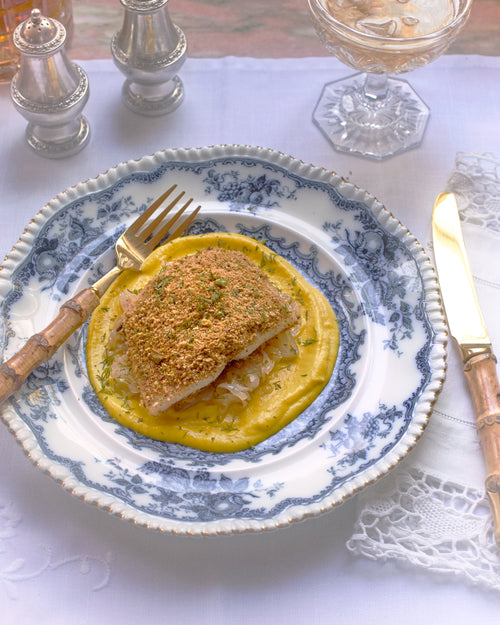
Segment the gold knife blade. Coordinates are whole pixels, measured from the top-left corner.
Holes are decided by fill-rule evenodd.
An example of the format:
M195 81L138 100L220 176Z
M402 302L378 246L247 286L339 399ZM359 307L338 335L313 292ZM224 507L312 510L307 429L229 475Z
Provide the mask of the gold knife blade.
M500 389L496 368L496 360L481 312L470 269L462 232L456 199L453 193L441 193L435 203L432 219L432 232L435 262L440 284L442 298L450 332L459 345L466 375L475 407L476 423L486 463L487 476L485 485L491 505L495 529L495 542L500 548Z
M460 347L465 362L475 352L491 351L491 345L480 308L476 293L464 243L456 199L453 193L441 193L435 203L432 220L432 232L434 248L434 255L438 273L443 301L451 335L455 338Z

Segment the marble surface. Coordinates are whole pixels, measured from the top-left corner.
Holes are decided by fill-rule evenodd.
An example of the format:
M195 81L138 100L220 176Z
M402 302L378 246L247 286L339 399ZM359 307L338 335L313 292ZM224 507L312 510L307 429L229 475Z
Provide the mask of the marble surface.
M306 0L255 0L248 2L229 0L170 0L169 12L173 20L187 35L190 57L215 58L229 56L267 58L323 56L327 54L315 35L309 16ZM119 0L73 0L75 28L70 54L73 59L111 58L109 44L111 37L121 26L123 10ZM449 49L448 53L465 54L500 55L500 0L475 0L469 21L459 37Z

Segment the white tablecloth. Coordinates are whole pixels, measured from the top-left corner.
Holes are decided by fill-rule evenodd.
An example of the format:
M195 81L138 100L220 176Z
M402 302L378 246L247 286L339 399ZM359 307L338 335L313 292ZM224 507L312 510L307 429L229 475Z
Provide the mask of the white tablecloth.
M0 436L0 611L2 623L62 625L196 623L254 625L320 625L362 623L425 623L431 615L456 625L470 625L472 620L487 625L498 622L499 595L408 567L353 557L345 547L356 519L356 497L322 517L271 533L193 539L161 534L128 524L71 496L31 464L6 428ZM458 151L500 153L500 57L446 56L407 77L433 112L421 147L381 163L336 153L310 119L324 83L349 74L349 70L331 58L263 60L244 59L188 60L180 73L186 89L186 101L170 116L153 119L139 117L122 107L120 96L123 78L108 60L80 63L90 76L91 94L85 113L92 127L92 140L82 153L63 162L45 160L30 151L23 138L26 121L13 109L7 85L0 86L0 216L0 257L10 250L32 216L57 193L78 182L93 177L120 162L168 147L185 147L229 143L254 144L273 148L339 173L378 197L423 243L426 239L434 199L446 183Z

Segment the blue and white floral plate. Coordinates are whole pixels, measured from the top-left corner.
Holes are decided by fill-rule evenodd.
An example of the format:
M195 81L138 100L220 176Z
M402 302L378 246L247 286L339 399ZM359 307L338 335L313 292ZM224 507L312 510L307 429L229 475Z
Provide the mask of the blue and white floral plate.
M28 226L20 241L6 259L0 275L0 355L6 359L30 336L54 318L62 302L106 272L114 262L113 243L129 222L174 181L204 207L191 229L192 233L227 230L258 238L297 267L328 298L338 317L341 335L339 356L330 383L308 409L277 435L247 451L230 454L212 454L144 438L111 420L97 399L87 379L85 361L86 328L73 335L53 359L30 376L23 387L3 408L2 417L34 462L75 495L141 525L177 533L212 534L271 529L327 511L376 480L404 458L423 431L444 378L446 333L434 272L420 244L375 198L336 175L274 151L245 146L217 146L209 148L165 151L120 165L97 178L68 189L45 206Z

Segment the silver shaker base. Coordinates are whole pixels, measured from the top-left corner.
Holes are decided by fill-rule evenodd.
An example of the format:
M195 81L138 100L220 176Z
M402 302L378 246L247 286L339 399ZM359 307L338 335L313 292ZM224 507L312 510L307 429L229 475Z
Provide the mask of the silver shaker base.
M71 124L71 133L68 132L68 126L54 127L45 127L32 123L28 124L26 131L26 140L29 146L37 153L47 158L60 159L68 157L78 153L86 146L90 138L90 126L86 118L80 114Z
M122 99L126 107L136 113L147 116L161 116L172 112L177 109L183 100L184 94L184 89L182 81L178 76L175 76L166 83L155 84L140 84L129 79L125 81L122 90Z

